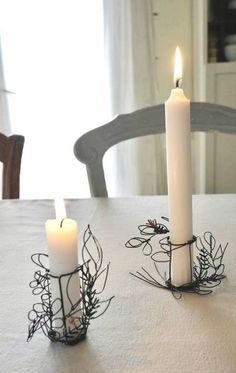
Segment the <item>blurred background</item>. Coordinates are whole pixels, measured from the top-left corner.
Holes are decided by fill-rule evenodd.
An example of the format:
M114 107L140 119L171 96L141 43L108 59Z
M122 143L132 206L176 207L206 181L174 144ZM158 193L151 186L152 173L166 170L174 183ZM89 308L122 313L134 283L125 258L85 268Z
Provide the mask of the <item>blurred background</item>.
M177 45L181 48L184 66L183 88L187 97L193 101L204 101L236 107L236 0L95 0L78 1L74 0L0 0L0 32L1 48L0 71L0 132L22 134L26 138L22 161L21 186L21 198L53 198L59 194L66 198L77 198L90 197L85 167L76 160L73 151L74 141L84 133L109 121L116 115L164 102L168 97L173 85L174 52ZM165 147L165 135L157 135L127 141L111 150L105 155L105 165L109 196L119 196L161 194L167 194ZM192 135L193 193L236 193L236 138L232 135L206 134L201 133Z

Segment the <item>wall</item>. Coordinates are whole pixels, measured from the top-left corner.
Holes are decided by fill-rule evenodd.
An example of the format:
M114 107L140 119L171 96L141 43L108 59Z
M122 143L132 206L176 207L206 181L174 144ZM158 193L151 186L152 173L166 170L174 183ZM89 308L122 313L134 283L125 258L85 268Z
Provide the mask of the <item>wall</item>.
M164 102L168 97L173 86L173 74L175 49L178 44L182 52L184 73L183 86L184 90L187 96L191 99L192 95L192 60L191 41L192 37L191 30L191 1L187 0L153 0L153 7L154 13L159 13L154 18L156 49L156 64L157 80L160 98L160 102Z

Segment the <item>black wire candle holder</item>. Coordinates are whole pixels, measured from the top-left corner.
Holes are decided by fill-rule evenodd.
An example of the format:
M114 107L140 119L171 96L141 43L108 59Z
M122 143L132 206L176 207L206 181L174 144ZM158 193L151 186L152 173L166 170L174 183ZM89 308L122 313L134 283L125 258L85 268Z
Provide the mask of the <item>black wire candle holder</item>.
M141 248L144 255L150 257L153 262L155 272L151 273L143 267L134 273L130 272L131 275L153 286L171 291L175 298L181 298L183 292L190 293L194 293L200 295L207 295L212 293L214 287L220 285L222 280L226 277L224 274L225 266L223 263L223 259L228 243L223 247L220 243L217 245L215 237L209 232L205 232L202 236L194 237L191 241L178 245L172 244L169 236L165 236L155 243L155 247L158 246L158 250L154 249L153 241L156 236L169 234L169 230L165 224L158 223L155 219L149 221L145 224L138 226L140 236L129 239L125 245L128 248ZM171 278L172 256L173 252L180 249L185 246L188 246L189 251L191 274L192 281L176 287L172 282ZM166 217L161 218L168 221ZM193 254L195 255L192 261Z
M83 264L79 265L73 272L56 276L52 276L48 267L45 263L48 259L48 255L39 253L33 254L30 259L40 268L34 274L34 280L29 283L33 294L40 297L38 302L34 304L31 310L28 314L28 318L30 322L28 328L28 336L27 341L30 341L35 333L40 329L52 342L60 342L69 345L74 345L84 339L91 321L104 314L110 305L113 296L101 301L100 296L104 290L107 282L109 270L109 264L103 268L103 251L98 241L88 226L84 233L83 239L82 256ZM51 281L57 282L60 292L60 296L52 301ZM71 294L71 283L78 281L78 298L75 302ZM65 301L69 307L69 311L64 308ZM89 249L88 245L92 241L93 247ZM100 290L96 290L99 282Z

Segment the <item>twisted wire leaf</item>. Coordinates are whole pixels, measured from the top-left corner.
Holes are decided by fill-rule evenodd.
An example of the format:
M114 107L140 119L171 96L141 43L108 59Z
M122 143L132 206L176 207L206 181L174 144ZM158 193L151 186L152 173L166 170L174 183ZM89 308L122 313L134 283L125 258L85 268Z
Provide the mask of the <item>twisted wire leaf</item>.
M135 237L128 240L125 245L128 248L141 248L145 256L149 256L153 262L154 266L154 274L152 274L143 267L135 273L129 273L133 276L153 286L163 289L170 290L177 299L181 298L183 292L194 293L201 295L207 295L212 293L212 288L218 286L225 277L224 273L225 267L223 263L223 259L228 243L223 247L220 243L218 247L215 239L211 232L205 232L202 237L193 237L192 241L184 243L180 245L172 245L168 236L159 240L159 249L154 251L152 244L152 240L156 235L168 233L168 229L163 225L158 223L154 220L150 220L145 224L138 227L141 237ZM171 252L179 249L186 245L192 246L198 253L193 264L193 281L178 287L174 286L171 282ZM165 270L161 269L162 264L169 266Z
M52 303L50 284L50 273L48 268L44 262L48 255L39 253L32 255L31 259L40 269L35 272L34 278L30 283L30 287L34 295L40 296L40 300L33 305L32 309L28 314L29 324L27 341L30 341L34 334L41 329L46 336L53 341L60 342L71 345L75 344L84 338L91 320L98 318L105 313L110 304L113 297L103 300L99 298L105 289L108 277L110 264L102 268L103 260L103 251L98 241L91 230L89 225L84 233L83 239L82 256L84 263L76 268L72 273L68 274L68 278L66 286L66 295L70 305L70 311L65 315L65 319L60 315L63 308L63 299L56 298ZM80 280L80 297L74 304L70 295L70 283L73 275L79 274ZM68 319L73 320L73 325L68 332L65 326ZM102 283L100 291L96 289L98 279ZM56 327L52 325L55 320L58 322ZM91 241L93 243L92 247L88 247ZM78 311L81 311L81 316L78 316Z

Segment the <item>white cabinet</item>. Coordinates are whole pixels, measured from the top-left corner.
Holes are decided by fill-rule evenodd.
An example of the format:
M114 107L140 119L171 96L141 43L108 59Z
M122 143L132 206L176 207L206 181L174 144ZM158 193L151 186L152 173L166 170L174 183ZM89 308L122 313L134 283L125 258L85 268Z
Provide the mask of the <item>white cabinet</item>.
M229 106L236 107L236 62L224 62L220 63L206 63L206 97L207 101Z
M207 192L222 193L236 193L236 135L216 134L208 135L206 143L207 167L208 172L206 178L207 182L206 189ZM206 101L233 107L236 107L236 62L225 62L223 63L208 63L206 67Z
M208 24L209 1L200 0L193 3L193 56L195 61L193 74L194 78L193 82L194 90L194 100L206 101L236 108L236 61L232 62L208 62L209 58L209 22ZM236 135L212 134L206 136L204 147L206 168L205 179L205 191L208 193L236 193ZM225 59L223 52L223 40L221 36L217 38L221 40L220 51L217 58L221 60ZM225 16L229 15L225 10Z

